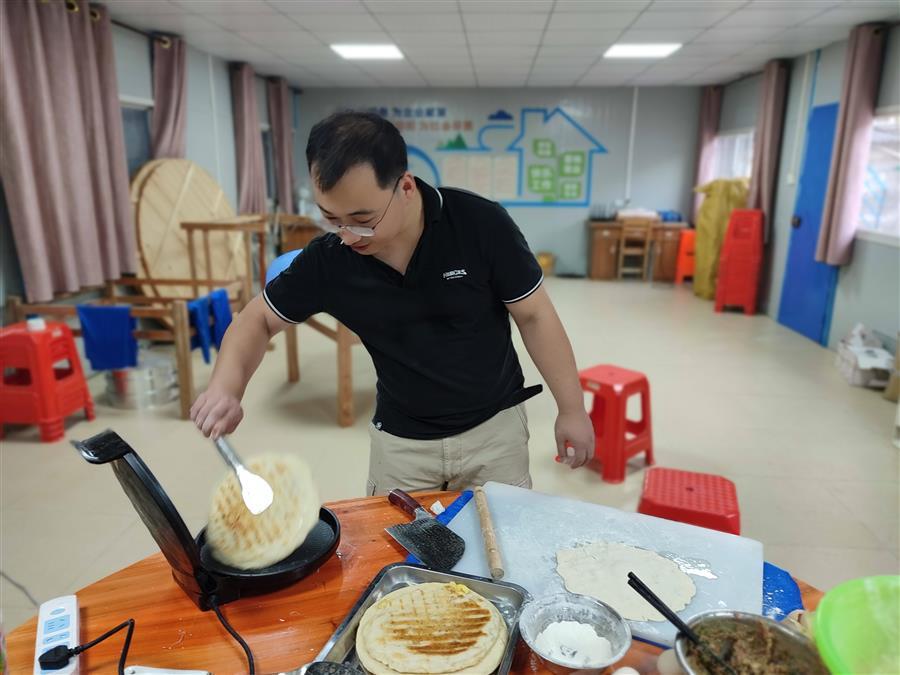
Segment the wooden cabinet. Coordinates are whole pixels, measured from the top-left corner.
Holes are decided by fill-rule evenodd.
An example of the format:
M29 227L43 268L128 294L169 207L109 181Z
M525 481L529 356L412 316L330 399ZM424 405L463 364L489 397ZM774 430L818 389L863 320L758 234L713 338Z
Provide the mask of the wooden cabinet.
M589 246L589 279L615 279L617 274L618 250L621 226L614 222L591 222L589 232L590 241Z
M676 275L677 255L682 227L667 226L654 228L652 249L653 261L653 269L652 280L657 281L674 281Z
M615 221L588 221L589 245L589 259L588 274L589 278L602 280L617 279L618 257L622 227L622 223ZM684 223L664 223L660 222L652 226L650 251L651 259L651 277L653 281L672 282L676 275L677 257L681 231L688 226Z

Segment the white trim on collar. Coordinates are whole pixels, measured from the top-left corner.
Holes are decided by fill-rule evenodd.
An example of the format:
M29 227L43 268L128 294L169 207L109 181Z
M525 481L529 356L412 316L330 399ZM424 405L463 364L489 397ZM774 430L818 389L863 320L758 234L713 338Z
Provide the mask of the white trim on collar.
M441 192L439 188L433 186L424 181L423 179L416 177L422 184L427 186L434 190L437 194L439 199L439 212L442 211L443 205L443 197Z

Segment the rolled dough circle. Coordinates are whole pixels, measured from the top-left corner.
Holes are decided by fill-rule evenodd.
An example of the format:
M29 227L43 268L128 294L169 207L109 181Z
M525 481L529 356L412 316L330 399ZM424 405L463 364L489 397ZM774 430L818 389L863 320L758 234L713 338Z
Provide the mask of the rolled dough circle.
M617 543L601 541L574 548L561 549L557 553L557 571L564 580L566 589L573 593L592 597L608 604L618 611L625 619L637 621L665 621L664 617L655 610L635 591L628 585L628 573L633 572L673 610L678 611L686 607L696 593L694 582L676 563L652 551Z

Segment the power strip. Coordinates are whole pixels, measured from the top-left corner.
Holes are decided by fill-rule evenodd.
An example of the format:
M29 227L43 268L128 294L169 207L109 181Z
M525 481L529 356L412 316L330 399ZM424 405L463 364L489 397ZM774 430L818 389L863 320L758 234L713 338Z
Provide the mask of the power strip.
M52 648L63 645L72 650L79 645L79 632L80 624L77 598L74 594L56 598L43 603L39 608L33 670L33 675L42 675L52 673L56 675L77 675L79 671L80 655L71 658L64 668L57 670L43 670L40 665L39 660L40 655Z

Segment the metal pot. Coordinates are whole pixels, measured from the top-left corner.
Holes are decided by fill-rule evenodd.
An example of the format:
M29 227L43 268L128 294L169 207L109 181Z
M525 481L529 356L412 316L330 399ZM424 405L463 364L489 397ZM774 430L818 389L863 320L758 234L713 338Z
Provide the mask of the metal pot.
M715 610L697 615L687 622L689 627L695 630L699 627L707 624L724 621L754 625L765 624L770 630L777 644L800 663L809 664L809 668L802 671L814 675L828 675L828 671L822 663L814 643L800 633L766 617L744 612L725 610ZM708 675L708 671L704 669L700 670L693 668L687 656L687 649L690 642L684 635L679 634L675 643L675 651L680 666L689 675Z

